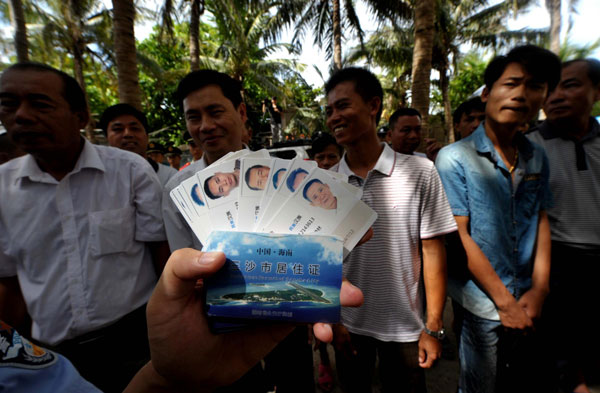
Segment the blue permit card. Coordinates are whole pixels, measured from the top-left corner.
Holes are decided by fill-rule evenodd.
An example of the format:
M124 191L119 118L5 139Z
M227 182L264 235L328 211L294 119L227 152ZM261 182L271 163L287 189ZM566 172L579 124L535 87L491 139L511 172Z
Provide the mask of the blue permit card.
M340 317L340 302L339 297L342 278L343 244L342 240L336 236L274 234L224 231L212 231L202 251L224 251L227 261L220 271L205 282L207 311L209 318L225 318L235 320L263 319L307 323L322 322L337 323Z

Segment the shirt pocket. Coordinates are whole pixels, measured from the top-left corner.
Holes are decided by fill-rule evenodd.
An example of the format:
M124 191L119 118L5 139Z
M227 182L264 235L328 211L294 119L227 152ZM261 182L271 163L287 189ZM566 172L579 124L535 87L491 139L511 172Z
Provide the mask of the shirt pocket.
M537 178L530 180L522 180L520 184L519 190L518 209L522 216L528 218L538 214L540 203L540 195L541 179Z
M93 212L89 212L90 238L90 250L92 255L97 257L103 255L124 252L131 248L134 241L135 223L135 207L128 206L123 208Z

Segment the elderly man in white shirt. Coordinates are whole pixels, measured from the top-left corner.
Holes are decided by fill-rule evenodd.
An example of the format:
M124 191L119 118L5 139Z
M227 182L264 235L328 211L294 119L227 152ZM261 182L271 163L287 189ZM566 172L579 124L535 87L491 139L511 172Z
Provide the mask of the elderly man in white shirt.
M33 338L64 353L85 377L104 391L120 391L149 357L145 317L145 307L168 254L160 211L161 187L152 167L139 155L118 149L93 145L80 136L80 129L86 125L89 116L82 90L72 77L45 65L33 63L19 63L6 69L0 78L0 118L14 144L29 154L0 166L0 295L0 318L17 326L26 309L33 321L31 334Z

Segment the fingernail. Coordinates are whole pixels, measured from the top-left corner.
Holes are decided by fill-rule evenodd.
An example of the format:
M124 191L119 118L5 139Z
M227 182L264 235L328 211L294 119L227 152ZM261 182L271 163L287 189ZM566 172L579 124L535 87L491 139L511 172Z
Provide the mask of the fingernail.
M216 255L216 253L214 252L203 252L198 259L198 263L204 265L208 265L214 263Z

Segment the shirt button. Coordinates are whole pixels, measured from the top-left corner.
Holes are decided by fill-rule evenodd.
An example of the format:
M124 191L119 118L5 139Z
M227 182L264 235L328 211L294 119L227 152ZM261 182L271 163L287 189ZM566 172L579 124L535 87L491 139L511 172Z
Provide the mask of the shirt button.
M519 250L516 248L514 248L514 252L517 252Z

